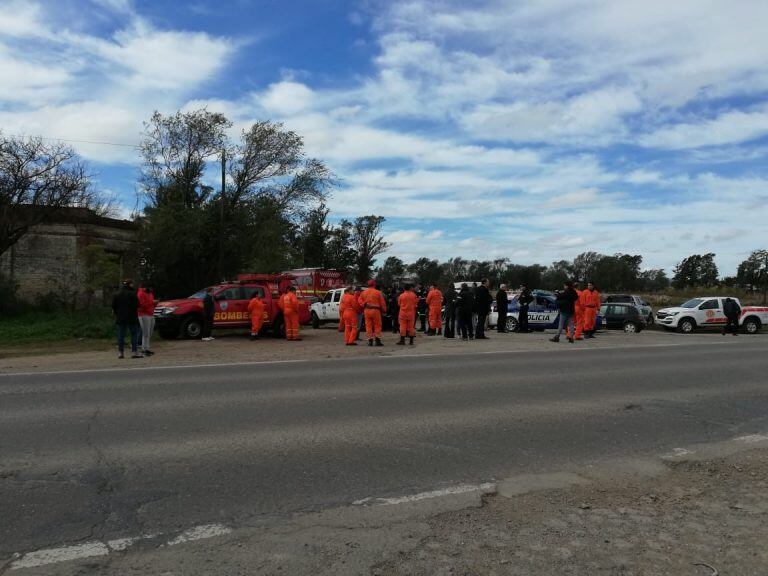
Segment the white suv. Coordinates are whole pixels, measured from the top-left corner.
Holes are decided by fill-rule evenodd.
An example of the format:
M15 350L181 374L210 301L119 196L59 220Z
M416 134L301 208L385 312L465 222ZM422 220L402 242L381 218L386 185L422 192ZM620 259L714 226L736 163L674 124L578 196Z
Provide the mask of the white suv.
M727 320L723 310L723 303L726 297L701 297L692 299L677 307L665 308L658 311L656 315L656 320L660 325L669 330L677 329L684 333L693 333L697 328L716 327L721 327L725 325ZM743 327L746 332L752 334L759 332L763 324L768 323L768 308L751 306L741 307L738 298L731 298L740 306L742 311L738 324Z

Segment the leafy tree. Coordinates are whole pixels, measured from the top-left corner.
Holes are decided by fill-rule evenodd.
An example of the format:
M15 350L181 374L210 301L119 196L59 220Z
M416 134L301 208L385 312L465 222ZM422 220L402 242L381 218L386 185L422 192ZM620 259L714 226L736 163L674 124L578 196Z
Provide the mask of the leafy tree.
M300 236L300 246L303 258L303 265L307 267L322 267L326 259L325 255L326 243L329 239L330 229L326 221L329 211L324 204L322 204L309 212L306 219L303 224Z
M356 253L355 274L358 281L364 281L371 278L371 272L375 258L389 247L388 243L384 241L381 231L381 227L386 218L379 216L369 215L357 218L353 224L351 240Z
M412 264L408 266L408 271L416 276L418 283L425 287L433 284L438 285L440 284L442 272L438 261L423 257Z
M345 277L351 281L351 274L355 266L356 260L356 254L353 244L353 224L346 220L341 220L337 226L331 228L325 245L324 259L323 268L337 270L344 273Z
M579 282L583 285L592 280L596 273L598 264L605 256L595 252L586 252L578 255L570 266L570 271L571 279Z
M383 285L388 286L392 285L403 277L406 271L405 263L400 258L393 256L391 256L386 259L384 263L377 271L376 280Z
M766 303L768 291L768 250L757 250L752 252L748 258L738 265L737 279L742 286L762 291L763 296L763 303Z
M695 254L683 259L675 268L672 283L674 287L680 289L684 288L707 287L716 286L718 278L718 270L714 261L715 253L708 253L703 255Z
M107 201L90 187L90 178L85 165L72 148L61 143L46 143L40 138L28 138L6 137L0 133L0 255L9 249L32 227L45 221L54 216L62 209L68 207L79 207L90 208L103 215L109 215L111 207Z
M103 246L96 244L91 244L83 249L81 253L85 273L84 284L86 295L86 303L88 307L92 304L95 293L107 289L112 289L119 285L120 279L120 266L115 255L107 253Z
M572 270L572 266L570 262L566 260L561 260L552 263L544 272L542 275L542 284L545 289L553 290L562 288L563 284L571 279Z
M639 276L640 288L645 291L660 291L669 289L670 281L666 274L665 270L661 269L651 269L640 272Z

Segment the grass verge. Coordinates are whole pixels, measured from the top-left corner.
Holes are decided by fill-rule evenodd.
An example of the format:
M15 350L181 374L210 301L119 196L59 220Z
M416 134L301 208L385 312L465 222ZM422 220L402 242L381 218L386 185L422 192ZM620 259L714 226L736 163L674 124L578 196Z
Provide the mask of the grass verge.
M93 310L47 312L33 311L10 317L0 318L0 346L15 346L39 342L54 342L71 341L83 339L104 341L115 338L115 326L111 311L104 309L91 309Z

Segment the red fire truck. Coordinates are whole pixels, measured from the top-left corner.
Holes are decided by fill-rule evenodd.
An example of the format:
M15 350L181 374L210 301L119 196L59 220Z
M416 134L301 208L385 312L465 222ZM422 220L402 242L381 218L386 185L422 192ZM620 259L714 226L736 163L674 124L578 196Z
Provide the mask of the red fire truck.
M246 307L254 294L258 294L265 303L264 321L264 331L270 330L275 336L284 336L284 323L282 313L277 304L279 297L291 285L295 285L295 278L289 274L240 274L235 281L224 282L213 287L213 296L215 304L214 328L250 328L250 317ZM165 338L199 338L202 332L203 314L203 299L206 293L204 289L184 299L162 301L156 306L154 314L158 333ZM308 324L310 320L309 304L305 299L300 299L299 319L301 324Z
M318 268L304 268L286 271L285 273L295 277L297 289L303 296L312 296L321 298L328 290L345 287L345 278L343 273L335 270L326 270Z

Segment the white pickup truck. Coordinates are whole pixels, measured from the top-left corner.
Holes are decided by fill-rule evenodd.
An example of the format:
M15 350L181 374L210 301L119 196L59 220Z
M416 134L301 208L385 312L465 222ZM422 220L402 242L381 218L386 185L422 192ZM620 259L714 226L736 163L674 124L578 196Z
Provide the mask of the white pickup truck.
M699 328L718 327L722 328L727 320L723 311L723 303L726 297L701 297L692 299L677 307L665 308L657 311L656 320L658 324L669 330L678 330L684 333L691 333ZM768 323L768 307L751 306L741 307L738 298L731 298L738 303L742 311L738 324L749 334L757 334L761 329L762 325Z
M311 323L314 328L319 328L322 324L329 323L338 323L340 320L340 312L339 310L341 298L345 289L341 288L331 290L327 292L322 300L314 303L310 306L311 318Z

